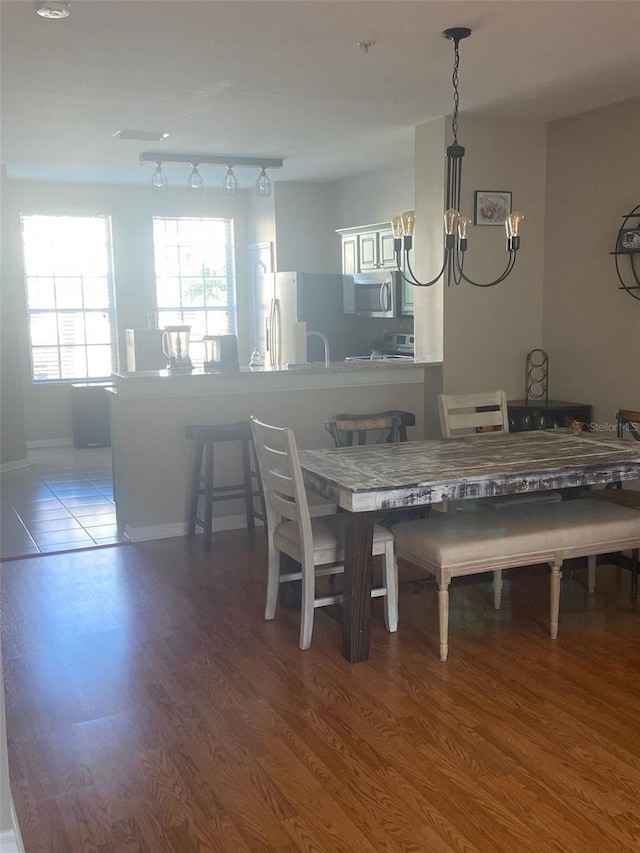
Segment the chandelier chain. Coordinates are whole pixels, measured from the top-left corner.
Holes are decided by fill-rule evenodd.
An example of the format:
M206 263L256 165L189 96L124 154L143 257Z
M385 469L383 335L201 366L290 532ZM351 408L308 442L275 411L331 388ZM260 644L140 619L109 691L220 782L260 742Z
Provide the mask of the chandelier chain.
M459 62L459 54L458 43L456 40L454 48L454 63L452 77L453 90L454 90L453 102L454 106L452 120L452 131L454 144L457 144L459 101L458 76Z

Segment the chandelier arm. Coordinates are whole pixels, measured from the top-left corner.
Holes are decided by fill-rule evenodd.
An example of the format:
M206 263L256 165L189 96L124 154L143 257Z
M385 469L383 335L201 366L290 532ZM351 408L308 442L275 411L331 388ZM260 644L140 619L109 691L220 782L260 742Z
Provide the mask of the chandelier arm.
M464 253L459 252L457 246L452 252L452 278L456 286L462 282L462 272L464 264Z
M461 265L459 265L459 272L462 280L473 286L480 287L493 287L502 282L511 272L514 269L517 253L513 251L509 253L509 258L506 266L502 274L497 278L490 282L477 282L468 277L464 272Z
M448 250L445 249L443 264L439 273L431 280L427 282L422 282L417 279L411 267L409 257L409 251L405 249L405 257L406 267L411 278L404 278L414 286L423 287L429 287L437 283L443 275L445 271L449 254Z

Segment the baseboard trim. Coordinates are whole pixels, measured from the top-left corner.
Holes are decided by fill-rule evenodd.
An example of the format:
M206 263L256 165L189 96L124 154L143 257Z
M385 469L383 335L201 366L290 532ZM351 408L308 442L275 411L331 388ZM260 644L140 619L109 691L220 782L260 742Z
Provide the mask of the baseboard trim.
M0 464L0 473L3 473L28 467L30 466L29 460L25 458L23 459L17 460L10 462Z
M128 523L125 527L125 534L131 542L137 542L158 539L187 536L187 522L181 522L168 524L143 527L131 527ZM232 530L247 529L246 518L244 514L233 515L214 518L212 528L214 533ZM261 526L261 522L256 519L256 526Z
M32 449L62 446L73 446L73 442L72 438L62 438L60 439L34 440L26 442L27 449Z

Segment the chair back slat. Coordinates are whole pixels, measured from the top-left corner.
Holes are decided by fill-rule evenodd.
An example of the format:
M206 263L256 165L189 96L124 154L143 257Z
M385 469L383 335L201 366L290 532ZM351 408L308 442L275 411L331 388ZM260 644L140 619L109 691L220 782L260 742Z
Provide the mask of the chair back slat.
M442 437L449 438L485 431L492 431L509 432L508 410L507 405L506 392L501 390L490 392L483 392L458 395L450 395L438 394L438 400Z
M309 509L298 454L295 436L291 429L272 426L263 423L251 416L251 425L264 493L268 520L268 536L272 536L273 532L283 519L297 522L300 528L301 541L312 541Z
M390 443L395 443L399 441L401 419L397 416L389 416L374 415L368 416L336 418L325 422L325 427L332 437L336 446L341 447L366 444L375 433L379 442Z

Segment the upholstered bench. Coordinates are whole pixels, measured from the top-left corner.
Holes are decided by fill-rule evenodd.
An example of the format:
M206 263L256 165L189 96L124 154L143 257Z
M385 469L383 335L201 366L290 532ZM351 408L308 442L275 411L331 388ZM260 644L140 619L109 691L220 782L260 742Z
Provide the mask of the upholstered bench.
M551 569L551 638L556 639L558 629L561 569L564 559L589 556L589 590L593 590L595 579L595 555L615 551L637 549L640 545L640 512L593 499L584 499L551 504L506 508L498 512L458 513L399 523L393 526L397 556L425 569L435 575L439 593L440 659L446 661L448 653L448 588L452 577L494 571L494 606L500 608L501 570L539 563L548 563Z

